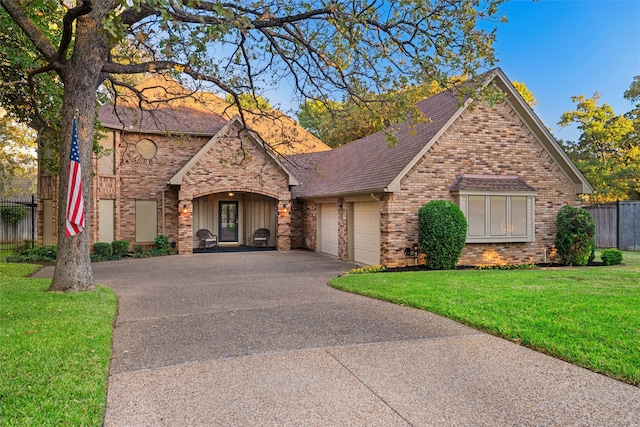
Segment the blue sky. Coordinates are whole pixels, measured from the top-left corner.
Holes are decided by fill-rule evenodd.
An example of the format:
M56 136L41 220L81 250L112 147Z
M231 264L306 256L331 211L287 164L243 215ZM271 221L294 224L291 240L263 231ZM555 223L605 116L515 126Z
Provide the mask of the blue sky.
M601 93L600 104L607 103L612 106L616 114L622 114L632 109L634 105L623 97L624 91L628 89L635 76L640 75L640 0L509 0L501 6L501 14L507 17L508 23L487 23L490 28L497 27L496 55L498 60L496 65L502 69L510 80L522 82L531 90L538 102L534 110L557 139L577 141L580 135L575 126L562 128L557 124L563 113L575 109L575 104L571 100L571 96L584 95L589 98L596 92ZM275 106L295 116L289 109L297 109L287 86L292 83L284 78L279 88L270 91L266 94Z
M511 80L525 83L537 99L538 105L533 109L558 139L577 140L580 132L573 128L561 128L557 124L563 112L573 110L572 96L581 94L590 97L597 91L601 94L600 104L607 103L612 106L616 114L628 112L634 105L622 96L636 75L640 75L640 0L543 0L536 2L529 0L512 0L501 6L502 14L506 15L509 23L499 24L495 48L499 66Z

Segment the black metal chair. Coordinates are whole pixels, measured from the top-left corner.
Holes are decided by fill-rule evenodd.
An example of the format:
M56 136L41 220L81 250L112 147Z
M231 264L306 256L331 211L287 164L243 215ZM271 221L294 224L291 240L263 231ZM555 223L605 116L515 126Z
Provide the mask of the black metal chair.
M196 234L200 241L200 248L205 249L212 248L217 249L218 243L217 235L212 234L209 230L205 229L201 229L196 232Z

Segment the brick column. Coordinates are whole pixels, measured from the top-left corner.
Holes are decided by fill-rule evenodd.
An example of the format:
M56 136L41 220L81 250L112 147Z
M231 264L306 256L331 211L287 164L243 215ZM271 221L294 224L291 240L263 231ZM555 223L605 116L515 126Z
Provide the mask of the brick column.
M338 217L338 247L339 251L338 255L341 260L349 260L349 244L348 213L349 215L348 203L345 202L343 198L339 198L337 203Z
M193 205L192 200L180 200L178 205L179 209L178 234L178 254L189 254L193 253Z
M277 251L291 251L291 210L292 208L291 201L287 199L280 199L278 202L277 216L278 214L277 223Z

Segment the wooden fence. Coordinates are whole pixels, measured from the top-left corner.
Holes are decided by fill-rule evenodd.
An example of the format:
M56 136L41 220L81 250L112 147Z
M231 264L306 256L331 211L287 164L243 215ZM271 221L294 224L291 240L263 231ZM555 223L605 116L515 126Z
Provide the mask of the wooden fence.
M11 249L17 245L27 241L33 246L36 240L37 210L37 204L33 196L30 198L16 198L0 200L0 249Z
M617 248L621 250L632 251L640 251L640 201L624 201L588 206L584 207L591 212L594 218L596 225L596 246L599 248Z

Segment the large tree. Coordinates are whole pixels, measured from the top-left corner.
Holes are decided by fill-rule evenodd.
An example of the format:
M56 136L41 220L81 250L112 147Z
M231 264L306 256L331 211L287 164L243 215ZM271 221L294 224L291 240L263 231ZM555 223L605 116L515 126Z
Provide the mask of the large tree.
M640 193L640 146L637 139L633 137L634 121L629 115L617 115L609 104L598 105L600 96L597 92L589 99L582 95L571 97L576 106L575 110L563 113L559 125L564 126L576 124L581 133L578 141L561 142L568 154L594 187L597 192L590 199L595 202L603 202L636 198Z
M261 96L271 82L289 81L301 99L335 99L337 93L357 95L362 88L378 93L389 93L394 89L426 81L446 82L449 75L475 76L479 69L493 65L495 30L486 31L479 21L494 17L502 0L479 1L475 0L241 0L230 2L199 0L104 0L100 1L0 0L0 22L8 22L30 41L31 65L20 62L19 67L32 67L24 72L37 85L36 75L43 74L63 85L59 158L60 198L58 217L58 256L51 290L93 289L94 281L90 265L88 232L68 238L64 235L65 200L68 180L66 164L70 151L73 117L76 111L85 205L89 207L90 163L94 133L94 120L98 88L107 81L113 89L129 86L117 76L156 72L168 72L189 76L195 81L203 81L237 98L246 93ZM127 40L146 53L126 64L113 58L112 49ZM52 28L62 30L59 39L50 32Z

